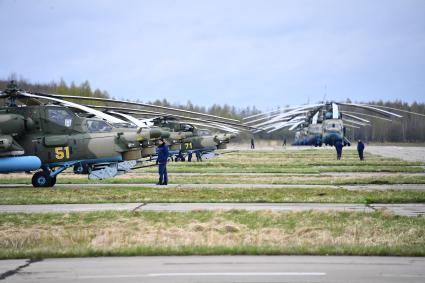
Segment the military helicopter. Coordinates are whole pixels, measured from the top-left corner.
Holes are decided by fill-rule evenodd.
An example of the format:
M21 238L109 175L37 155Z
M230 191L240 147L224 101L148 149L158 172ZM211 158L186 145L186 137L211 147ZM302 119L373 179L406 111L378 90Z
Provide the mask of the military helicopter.
M195 153L200 159L213 157L215 156L214 152L218 149L226 149L227 145L231 139L236 138L236 133L240 131L233 128L227 127L226 131L231 131L234 133L214 134L206 127L217 129L217 126L207 125L204 123L199 123L187 121L179 121L176 117L160 117L153 119L153 125L170 130L170 136L168 140L170 145L170 155L175 157L174 161L185 161L187 156ZM199 125L205 128L198 128ZM174 133L178 133L178 135L173 135Z
M221 123L211 121L207 123L206 120L186 116L170 114L166 116L161 113L152 111L145 112L135 109L114 107L96 106L91 106L102 109L107 113L127 120L135 125L141 127L152 126L157 127L170 132L170 136L166 139L167 143L170 147L170 157L175 161L185 161L187 157L196 154L200 160L210 158L216 156L215 150L220 149L226 149L227 144L242 130L247 130L243 128L238 130L239 125L231 123L238 126L227 126ZM226 133L212 133L208 128L222 131ZM145 119L139 119L138 116L143 116ZM156 155L152 150L151 155Z
M96 106L78 104L64 99L76 99L80 101L99 101L121 105L141 106L155 108L156 111L129 108L134 112L141 114L169 115L194 121L201 120L194 115L203 117L203 122L230 131L238 131L227 126L228 125L245 129L250 127L242 126L237 120L185 110L139 103L87 97L58 95L41 93L30 93L18 89L15 83L11 83L7 89L0 94L0 101L4 101L4 107L0 108L0 173L39 171L34 174L32 182L35 187L48 186L54 186L57 175L72 166L76 174L89 174L89 178L100 179L108 178L128 171L135 166L141 157L152 157L155 153L155 143L158 138L173 138L182 142L187 147L194 146L193 141L185 140L194 134L189 131L174 132L170 133L169 129L145 125L141 126L137 123L128 123L136 118L119 111L121 118L95 109ZM229 135L217 141L221 147L228 141ZM103 106L104 110L111 111L121 107Z
M259 129L258 131L266 131L269 133L284 128L288 128L292 131L297 129L294 145L309 145L320 146L323 144L333 146L339 141L344 145L350 145L350 141L346 137L346 127L357 128L372 124L368 117L390 121L394 118L401 118L403 116L393 111L404 112L423 116L423 114L392 108L376 105L362 104L343 102L333 102L323 102L315 104L292 107L288 107L266 113L262 113L244 118L246 125L251 125ZM340 110L341 106L345 110ZM360 110L364 112L357 112Z
M4 107L0 107L0 173L37 171L33 176L32 181L33 187L51 187L55 185L57 175L72 166L75 174L88 174L92 178L100 178L111 177L131 170L142 156L142 151L159 138L168 138L170 133L159 128L133 128L126 121L85 106L51 97L39 95L23 91L12 81L6 90L0 93L0 100L4 100Z
M225 149L227 144L241 131L247 131L255 129L255 127L242 125L238 120L202 113L186 110L148 104L136 102L90 97L59 95L51 95L47 95L56 98L102 103L108 105L95 105L85 104L84 106L100 110L108 114L124 120L138 127L146 127L153 126L169 131L170 135L167 140L170 147L170 151L171 157L176 157L175 160L184 161L189 154L198 153L207 158L214 156L213 152L217 149ZM207 129L198 128L198 126L227 132L223 134L213 134ZM155 156L155 151L153 147L142 156ZM143 116L145 119L138 119Z

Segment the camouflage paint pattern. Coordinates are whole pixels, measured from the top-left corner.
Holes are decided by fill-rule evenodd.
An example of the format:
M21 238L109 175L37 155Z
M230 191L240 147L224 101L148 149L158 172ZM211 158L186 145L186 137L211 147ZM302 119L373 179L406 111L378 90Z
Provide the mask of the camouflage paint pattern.
M166 131L159 129L116 128L111 126L100 119L81 117L69 108L53 105L40 106L12 107L0 108L0 156L12 156L17 149L23 150L22 154L39 156L43 164L58 163L68 161L94 159L122 156L128 151L138 151L153 145L152 141L163 136L168 136ZM7 145L11 139L16 146Z

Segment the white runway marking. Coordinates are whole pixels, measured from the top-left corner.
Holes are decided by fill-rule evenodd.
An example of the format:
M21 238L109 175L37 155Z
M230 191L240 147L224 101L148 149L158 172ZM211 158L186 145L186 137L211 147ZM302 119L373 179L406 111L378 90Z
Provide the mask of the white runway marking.
M124 275L126 274L118 275L99 275L83 276L79 276L80 279L95 279L118 278L128 278L151 277L174 277L178 276L185 277L197 276L200 277L223 276L324 276L327 274L324 272L211 272L199 273L187 272L185 273L154 273L140 274Z

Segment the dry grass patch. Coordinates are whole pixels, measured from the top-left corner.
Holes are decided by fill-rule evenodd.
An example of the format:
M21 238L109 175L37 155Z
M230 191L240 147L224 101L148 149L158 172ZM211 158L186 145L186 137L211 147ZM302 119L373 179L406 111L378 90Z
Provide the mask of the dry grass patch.
M72 213L67 216L68 222L64 222L64 215L52 214L42 220L35 220L32 224L26 221L20 222L25 215L19 214L8 214L8 220L1 222L0 243L0 258L38 256L75 256L112 254L116 255L147 254L153 251L159 252L166 250L171 254L187 254L232 253L254 253L252 249L266 253L280 253L299 254L307 251L314 254L318 253L318 247L326 247L326 253L341 254L386 254L425 255L425 218L409 218L380 213L305 212L287 213L266 211L260 212L251 212L234 210L210 212L203 211L183 213L162 213L147 212L129 213L125 212L105 213ZM37 215L29 216L35 219Z

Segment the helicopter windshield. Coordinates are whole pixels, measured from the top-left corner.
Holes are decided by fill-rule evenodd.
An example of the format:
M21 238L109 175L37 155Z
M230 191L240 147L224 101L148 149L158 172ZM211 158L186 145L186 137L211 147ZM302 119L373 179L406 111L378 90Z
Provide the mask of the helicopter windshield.
M187 132L191 131L189 132L193 132L194 128L192 125L188 124L184 124L183 127L182 125L183 131Z
M54 109L48 109L47 112L48 120L52 121L53 122L62 126L69 127L71 127L72 123L72 119L73 117L67 110L63 109L56 109L52 108Z
M201 136L207 136L211 135L211 132L209 130L203 129L202 130L198 130L198 135Z
M88 121L87 119L87 128L89 132L108 132L112 131L112 126L102 120L89 119Z
M327 130L339 131L342 130L342 126L338 123L331 123L333 124L328 124L326 127Z

